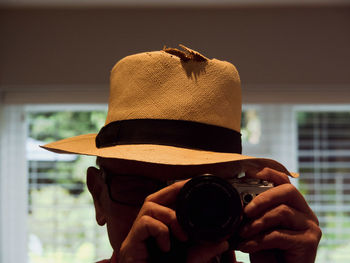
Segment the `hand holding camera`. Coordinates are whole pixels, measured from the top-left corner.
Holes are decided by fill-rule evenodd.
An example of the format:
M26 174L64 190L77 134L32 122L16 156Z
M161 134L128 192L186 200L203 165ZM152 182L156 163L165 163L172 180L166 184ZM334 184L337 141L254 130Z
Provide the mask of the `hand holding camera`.
M254 181L241 181L237 180L229 181L210 175L196 177L190 181L183 181L175 183L147 197L131 229L120 250L121 257L120 262L149 262L150 251L147 250L147 242L150 237L154 239L159 249L164 252L171 252L171 235L180 243L191 244L186 253L187 262L209 262L229 249L230 244L227 240L238 242L237 237L244 238L239 240L238 249L251 254L251 262L314 262L314 254L309 252L316 249L321 235L317 219L301 195L290 183L288 177L284 174L267 168L257 173L248 173L248 177L259 179ZM274 187L265 181L275 183ZM265 253L264 257L257 256L261 253ZM248 221L243 221L244 215ZM267 260L262 261L261 257Z
M137 216L129 233L122 244L119 252L120 256L118 263L151 262L150 257L153 251L148 251L149 241L156 241L151 246L161 250L163 252L170 252L171 248L171 239L186 243L189 237L179 224L176 217L175 208L177 197L180 191L187 181L181 181L170 185L147 197ZM179 257L186 256L188 262L193 262L204 263L208 262L213 258L228 250L229 246L228 241L223 241L216 243L193 246L186 251L186 255L176 255ZM172 235L175 239L171 238Z
M253 199L244 209L244 213L249 220L240 233L244 240L239 245L237 249L250 254L251 263L278 262L303 262L307 263L315 261L317 247L322 235L317 218L299 191L291 184L287 175L269 168L266 168L256 173L248 173L248 176L253 176L260 179L274 182L275 187Z

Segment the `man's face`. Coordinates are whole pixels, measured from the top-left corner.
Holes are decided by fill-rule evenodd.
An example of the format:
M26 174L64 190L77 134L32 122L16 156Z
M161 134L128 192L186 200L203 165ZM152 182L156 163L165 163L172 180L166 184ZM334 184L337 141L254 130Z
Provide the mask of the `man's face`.
M93 197L96 213L96 219L99 225L107 225L109 239L114 251L118 252L121 244L128 234L137 215L145 197L159 189L159 187L164 187L167 181L172 180L181 180L193 177L193 176L205 173L212 173L223 177L232 176L232 167L226 166L209 165L197 166L172 166L158 165L140 162L114 159L98 158L97 163L100 169L90 167L87 172L87 182L89 190ZM107 184L105 178L108 177Z

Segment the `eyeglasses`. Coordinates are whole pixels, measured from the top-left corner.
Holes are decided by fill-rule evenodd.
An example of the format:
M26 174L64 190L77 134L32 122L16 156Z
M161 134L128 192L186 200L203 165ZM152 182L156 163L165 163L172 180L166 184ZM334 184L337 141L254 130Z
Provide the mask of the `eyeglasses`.
M114 174L101 167L100 169L103 177L108 189L109 198L114 202L120 204L131 206L140 207L143 203L146 197L151 194L160 190L168 185L167 182L146 177L136 175L132 175Z
M172 180L164 181L142 176L137 175L123 174L116 174L111 172L107 170L103 167L99 167L103 178L107 186L108 190L109 197L113 202L124 205L137 207L141 207L146 197L173 183L178 180ZM233 176L232 178L225 178L232 183L237 180L237 176Z

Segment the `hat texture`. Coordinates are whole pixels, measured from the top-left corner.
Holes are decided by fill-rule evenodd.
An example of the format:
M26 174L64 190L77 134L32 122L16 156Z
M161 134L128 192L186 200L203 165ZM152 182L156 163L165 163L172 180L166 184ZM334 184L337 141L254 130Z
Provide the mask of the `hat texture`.
M236 69L231 63L215 59L209 59L194 50L181 46L185 51L169 48L165 48L161 51L146 52L125 57L115 64L111 72L110 79L110 92L108 110L105 126L100 130L99 134L88 134L65 139L42 146L45 149L59 153L72 153L97 156L108 158L115 158L169 165L204 165L236 162L242 171L255 168L271 167L292 176L283 165L273 160L241 155L240 129L241 121L241 88L239 75Z

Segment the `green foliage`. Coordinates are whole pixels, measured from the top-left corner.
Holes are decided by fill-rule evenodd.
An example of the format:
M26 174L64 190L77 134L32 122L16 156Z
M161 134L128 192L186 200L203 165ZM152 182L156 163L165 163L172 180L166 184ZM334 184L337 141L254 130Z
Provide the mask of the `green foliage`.
M42 141L46 143L78 135L93 133L97 133L104 124L106 116L106 112L99 111L85 112L59 111L61 112L37 112L29 113L28 117L29 131L29 137ZM45 183L58 184L63 187L67 184L73 183L81 186L85 181L85 173L88 166L93 165L92 161L93 157L83 156L78 156L75 162L71 164L66 162L55 162L45 168L41 167L38 173L45 174ZM72 195L76 195L78 192L71 192ZM60 173L59 177L55 176Z
M86 170L88 166L95 165L95 158L90 156L77 156L76 161L64 162L58 162L38 161L29 163L30 186L29 195L29 257L31 263L80 263L93 262L99 259L109 257L112 253L105 230L96 224L92 199L85 185ZM37 112L28 114L29 137L42 141L46 143L78 135L90 133L97 133L104 124L106 113L101 111L87 112L75 112L64 111L60 112Z
M63 111L59 112L48 112L30 113L28 117L29 121L29 133L32 138L42 141L46 142L50 142L74 136L83 134L92 133L97 133L102 126L104 125L104 121L106 117L106 112L97 111L89 112L82 112Z
M31 191L32 200L35 205L32 209L32 213L29 219L29 232L36 237L37 242L37 246L41 246L42 250L37 250L29 248L30 257L33 262L60 262L65 263L90 262L94 262L97 249L106 251L106 255L111 255L111 249L106 241L105 229L96 229L97 225L94 219L94 212L91 198L86 190L78 197L74 197L58 185L54 185L46 187L39 191Z

